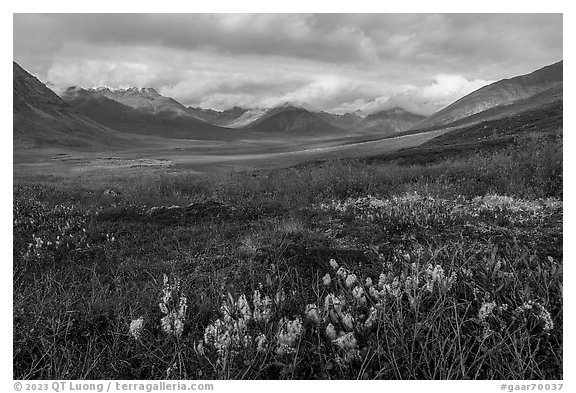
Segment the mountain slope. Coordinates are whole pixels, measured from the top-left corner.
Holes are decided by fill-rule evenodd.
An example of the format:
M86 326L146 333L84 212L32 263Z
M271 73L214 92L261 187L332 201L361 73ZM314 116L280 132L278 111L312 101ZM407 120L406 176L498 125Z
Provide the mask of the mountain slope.
M172 98L163 96L157 92L154 88L139 88L133 87L126 89L112 89L104 87L93 89L87 89L98 93L103 96L135 109L141 112L149 114L167 117L179 117L192 118L202 122L206 121L192 113L183 105Z
M244 108L239 107L235 107L222 111L218 111L210 109L187 107L188 111L193 114L206 121L214 125L224 126L228 127L232 123L242 116L242 115L249 110Z
M84 89L79 87L73 86L63 91L60 95L64 102L65 102L79 112L103 124L116 121L136 119L142 117L149 117L133 108L120 103L94 91Z
M131 97L131 100L124 100L128 105L115 100L109 97L117 97L114 91L106 88L92 89L85 89L73 87L62 93L64 101L81 113L102 124L120 131L127 133L179 139L205 139L225 140L234 138L234 134L231 130L210 124L192 114L188 113L188 109L184 107L185 113L180 111L182 105L173 100L153 99L149 102L146 97L146 90L133 88L133 92L123 93L132 89L123 90L122 97ZM165 103L169 108L159 103L160 101ZM156 109L151 110L153 102ZM178 104L173 105L172 100ZM139 94L144 91L144 95ZM155 93L151 93L154 98Z
M260 133L273 134L293 135L315 137L330 135L342 135L347 132L325 121L317 115L306 110L306 109L297 107L290 105L284 105L268 111L256 120L250 123L242 129L247 131Z
M453 128L459 128L493 120L501 119L517 115L523 112L532 111L551 106L562 106L563 98L563 86L554 86L530 97L516 101L510 104L500 105L472 115L441 126L432 127L428 129L444 128L448 127ZM420 128L418 132L423 131Z
M356 129L364 120L366 116L363 116L359 113L353 113L335 114L327 112L317 112L316 115L317 115L327 122L339 128L346 129Z
M247 126L252 123L256 121L270 111L270 109L257 108L248 110L236 119L228 123L226 126L232 128L241 128Z
M511 104L517 101L527 99L537 94L551 89L556 91L562 86L563 78L563 62L561 61L533 72L529 74L499 81L479 89L458 100L449 106L430 116L414 126L413 129L419 129L432 128L449 124L459 120L476 114L498 106Z
M401 108L394 108L387 110L385 110L368 115L359 126L359 130L364 132L382 135L392 135L409 129L424 119L424 116L418 115L407 111Z
M14 62L13 67L13 129L14 149L48 147L60 147L90 149L100 149L104 147L119 147L128 143L128 139L119 133L106 127L75 111L45 85Z

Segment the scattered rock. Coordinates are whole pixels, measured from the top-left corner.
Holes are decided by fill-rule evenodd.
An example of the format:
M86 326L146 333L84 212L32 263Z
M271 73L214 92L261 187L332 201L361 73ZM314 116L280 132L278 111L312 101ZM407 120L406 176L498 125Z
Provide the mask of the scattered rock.
M103 191L102 195L105 197L117 197L121 194L120 193L111 189L107 189Z
M193 203L187 206L186 209L187 213L196 217L201 217L212 216L216 217L223 216L228 216L233 209L227 206L222 203L214 201L207 201L203 202Z
M181 220L205 218L222 218L229 217L231 213L234 209L222 203L214 201L202 202L192 203L187 206L183 207L177 205L167 206L155 206L150 208L146 211L145 215L155 219L156 220L168 220L172 222Z

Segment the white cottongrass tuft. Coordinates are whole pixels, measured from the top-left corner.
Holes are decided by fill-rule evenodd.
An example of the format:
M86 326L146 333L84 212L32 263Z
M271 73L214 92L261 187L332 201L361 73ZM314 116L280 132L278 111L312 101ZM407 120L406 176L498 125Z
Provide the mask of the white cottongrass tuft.
M332 342L340 348L344 350L352 350L356 349L357 345L357 342L353 332L349 332L333 340Z
M336 331L332 323L329 323L326 327L326 328L325 332L327 337L332 340L336 339L337 335Z
M255 290L253 293L253 302L254 306L253 317L256 322L260 322L263 321L267 323L269 322L272 315L272 301L268 295L262 297L259 290Z
M338 263L333 259L329 259L331 260L329 262L331 267L335 270L337 270L339 267Z
M346 279L348 275L348 271L342 267L340 267L337 271L336 275L343 279Z
M257 351L261 353L265 352L267 348L267 339L265 335L261 333L259 333L255 340L257 345Z
M163 289L163 295L159 307L161 311L165 315L161 320L161 326L163 331L167 334L174 335L178 337L182 335L184 328L184 322L186 318L187 304L187 297L180 293L180 282L178 278L174 280L173 284L170 284L168 277L165 273L163 279L164 284ZM176 299L178 299L178 303L176 305Z
M478 314L478 318L482 321L485 321L488 317L492 315L493 311L496 307L496 303L494 302L484 302L481 306Z
M354 274L349 274L346 278L345 283L348 288L349 288L353 285L358 281L357 276Z
M355 358L359 357L359 352L357 342L354 333L351 332L344 334L337 338L331 341L344 352L344 356L343 361L346 363L351 362Z
M276 351L277 355L281 355L293 353L296 351L295 347L303 331L302 322L299 316L294 320L290 321L283 317L280 322L281 328L276 335L276 340L278 344Z
M142 316L140 316L140 317L131 321L129 329L129 332L132 337L137 340L140 340L142 331L143 330L144 320Z
M368 317L364 323L364 329L368 330L372 328L376 322L378 316L378 312L376 308L372 306L369 312L369 316Z

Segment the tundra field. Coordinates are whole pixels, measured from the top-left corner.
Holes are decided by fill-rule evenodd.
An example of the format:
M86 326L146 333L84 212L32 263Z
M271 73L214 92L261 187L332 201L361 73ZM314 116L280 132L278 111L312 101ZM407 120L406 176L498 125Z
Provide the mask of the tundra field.
M267 170L195 173L139 171L140 176L118 180L101 176L97 182L68 181L58 186L57 173L39 178L15 169L13 235L13 373L15 379L555 379L562 379L563 300L562 295L562 131L525 133L502 145L464 151L421 151L418 160L381 158L333 160Z

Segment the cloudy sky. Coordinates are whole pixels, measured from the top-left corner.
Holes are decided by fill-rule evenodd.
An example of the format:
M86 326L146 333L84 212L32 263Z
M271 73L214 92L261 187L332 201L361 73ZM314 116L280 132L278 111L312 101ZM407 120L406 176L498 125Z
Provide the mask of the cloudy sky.
M41 80L59 86L77 85L84 87L107 86L113 88L150 87L187 105L224 109L234 106L269 107L289 102L320 110L342 112L363 109L369 112L399 106L420 114L431 114L471 91L493 81L527 73L562 59L562 14L179 14L14 14L14 60Z

